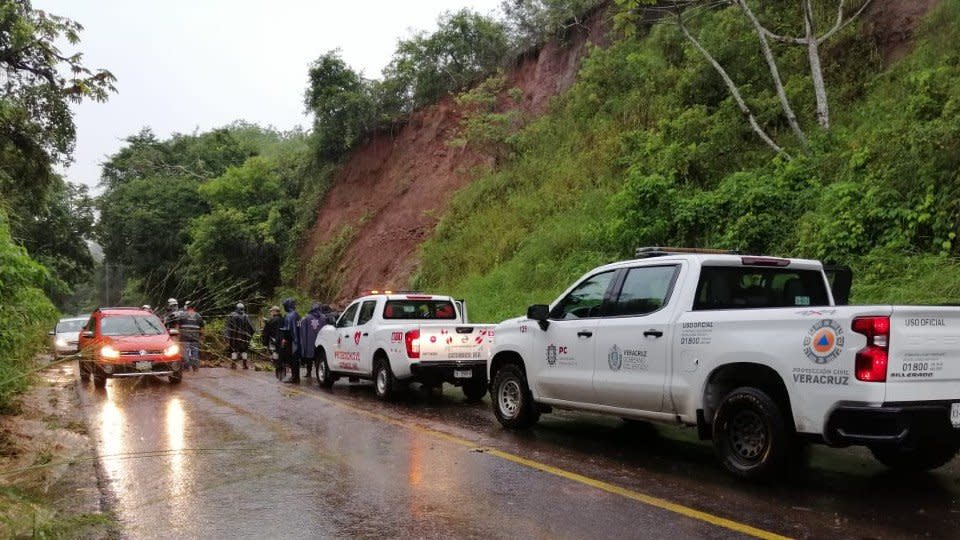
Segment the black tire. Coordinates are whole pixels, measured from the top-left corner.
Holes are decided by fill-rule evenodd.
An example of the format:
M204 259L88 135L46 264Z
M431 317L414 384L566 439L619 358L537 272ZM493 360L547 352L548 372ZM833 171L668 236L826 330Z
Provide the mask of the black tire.
M901 445L892 445L874 446L870 449L875 458L887 467L895 471L906 472L921 472L936 469L950 462L957 454L960 449L960 441L948 438L946 440L930 439L905 443Z
M520 429L530 427L538 421L540 414L539 410L534 402L525 377L521 368L514 364L508 364L496 372L491 396L493 411L497 419L504 427L512 429Z
M94 373L93 375L94 387L97 388L105 388L107 379L106 375Z
M81 360L79 363L78 371L79 371L80 380L85 383L89 381L91 377L89 368L85 362Z
M320 351L317 363L316 375L319 386L329 389L333 386L335 380L334 377L330 371L324 352Z
M717 456L726 469L741 478L760 481L770 480L783 475L790 455L790 443L793 439L781 409L769 395L760 389L749 387L741 387L732 391L722 400L713 421L713 439Z
M487 392L487 382L486 377L474 377L465 382L461 387L468 402L480 402Z
M183 374L182 370L180 370L168 376L169 383L173 384L177 384L181 383L183 378Z
M377 398L383 401L391 401L396 397L397 382L390 368L389 361L385 359L381 358L375 361L374 372L374 385Z

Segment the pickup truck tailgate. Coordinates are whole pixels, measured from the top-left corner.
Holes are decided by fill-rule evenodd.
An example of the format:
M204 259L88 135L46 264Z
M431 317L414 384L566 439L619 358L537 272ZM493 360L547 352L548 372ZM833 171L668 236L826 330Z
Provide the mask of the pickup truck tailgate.
M895 402L939 400L960 400L960 312L960 308L950 307L906 307L894 306L891 318L891 337L887 376L886 402Z
M486 361L489 356L493 343L495 325L465 324L467 325L456 325L422 326L420 338L420 356L422 362L439 361Z

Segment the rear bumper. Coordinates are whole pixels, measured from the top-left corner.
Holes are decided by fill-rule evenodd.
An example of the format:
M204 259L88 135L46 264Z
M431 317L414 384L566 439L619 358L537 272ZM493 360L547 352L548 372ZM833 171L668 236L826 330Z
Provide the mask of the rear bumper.
M486 378L486 360L448 360L446 361L435 361L412 363L410 367L411 377L417 381L430 383L445 382L458 385L466 381ZM457 377L457 372L462 373L468 370L472 373L470 377Z
M826 442L832 445L868 445L899 444L911 438L952 438L960 440L960 430L953 427L950 421L950 412L951 404L960 400L945 401L899 402L890 402L879 405L851 402L838 404L829 415L824 435Z

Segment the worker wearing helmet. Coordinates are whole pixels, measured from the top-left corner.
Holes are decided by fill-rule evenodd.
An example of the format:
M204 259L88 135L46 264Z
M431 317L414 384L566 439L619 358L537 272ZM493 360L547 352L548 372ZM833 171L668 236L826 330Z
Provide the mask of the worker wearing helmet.
M238 357L242 360L242 365L243 369L248 369L247 361L250 343L254 332L253 327L246 313L244 304L238 303L235 308L235 310L228 315L224 329L224 336L227 342L228 351L231 361L231 369L236 369Z
M169 298L167 302L167 308L164 314L163 323L168 330L173 329L178 329L180 320L182 313L176 298Z

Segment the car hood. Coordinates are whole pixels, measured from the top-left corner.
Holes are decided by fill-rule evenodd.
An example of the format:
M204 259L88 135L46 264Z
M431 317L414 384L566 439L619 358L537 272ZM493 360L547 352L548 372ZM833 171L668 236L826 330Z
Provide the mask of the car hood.
M153 350L160 350L166 348L171 342L169 336L165 334L160 335L146 336L112 336L107 338L107 342L120 351Z

